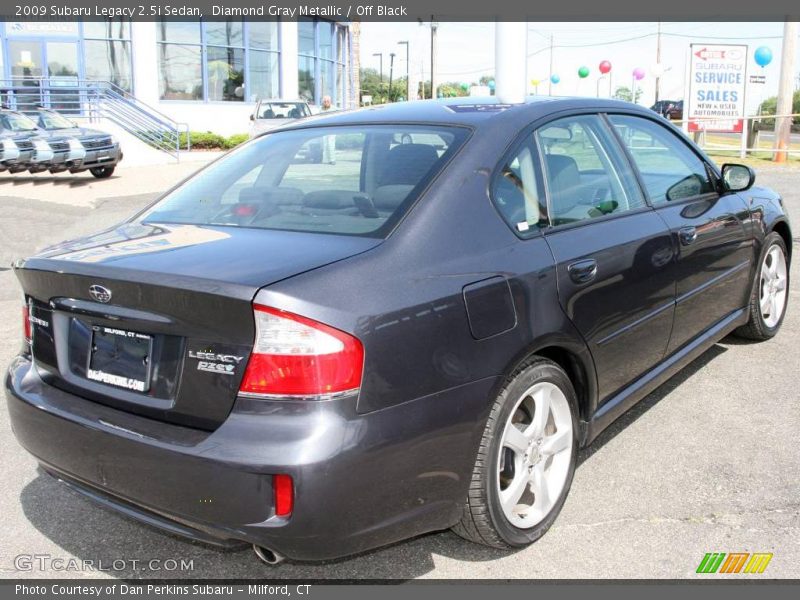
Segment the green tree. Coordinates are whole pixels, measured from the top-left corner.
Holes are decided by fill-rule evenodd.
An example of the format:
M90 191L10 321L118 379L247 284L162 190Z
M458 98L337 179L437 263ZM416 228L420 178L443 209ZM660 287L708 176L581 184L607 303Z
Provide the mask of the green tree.
M643 92L641 88L636 88L635 100L633 99L633 95L631 89L626 86L620 86L615 89L613 97L615 99L631 102L638 102Z
M371 95L373 104L382 104L388 102L393 102L402 98L405 99L407 85L405 77L400 78L392 81L391 91L389 88L389 83L388 76L385 72L383 82L377 69L369 68L361 69L360 75L361 95Z
M763 101L758 109L761 115L775 115L777 108L777 96L773 96ZM793 93L792 113L796 114L800 113L800 90L798 90ZM760 122L762 128L770 128L774 127L774 119L765 119ZM800 125L800 117L793 117L793 125Z

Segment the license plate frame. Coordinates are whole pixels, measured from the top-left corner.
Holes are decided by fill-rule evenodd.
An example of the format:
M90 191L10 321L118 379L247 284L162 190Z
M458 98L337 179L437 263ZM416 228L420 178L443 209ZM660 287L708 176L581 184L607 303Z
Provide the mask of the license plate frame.
M152 361L153 339L152 335L100 325L93 325L86 374L86 379L135 393L147 393L150 388Z

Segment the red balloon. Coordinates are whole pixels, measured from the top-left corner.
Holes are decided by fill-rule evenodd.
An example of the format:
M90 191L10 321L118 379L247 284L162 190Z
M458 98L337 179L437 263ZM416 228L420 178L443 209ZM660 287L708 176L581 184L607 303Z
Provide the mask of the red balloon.
M607 60L603 60L599 65L599 70L602 74L606 74L610 72L612 67L611 63Z

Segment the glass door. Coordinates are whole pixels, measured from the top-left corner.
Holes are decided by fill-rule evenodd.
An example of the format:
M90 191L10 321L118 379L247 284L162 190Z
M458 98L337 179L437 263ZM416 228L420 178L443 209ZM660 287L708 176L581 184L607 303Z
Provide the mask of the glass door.
M78 89L79 77L79 51L77 42L48 42L44 43L46 48L47 72L49 87L49 97L44 99L50 108L68 114L76 114L80 112L80 97Z
M41 85L41 79L43 75L43 46L41 42L35 41L26 41L8 40L8 60L12 81L12 85L15 89L16 104L17 110L29 110L43 103Z

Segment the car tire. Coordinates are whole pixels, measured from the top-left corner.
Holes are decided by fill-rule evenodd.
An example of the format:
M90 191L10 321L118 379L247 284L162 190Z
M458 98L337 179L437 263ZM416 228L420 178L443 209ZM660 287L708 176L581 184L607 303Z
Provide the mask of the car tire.
M115 167L111 166L106 166L102 167L97 167L89 169L91 174L95 177L99 179L109 178L115 172Z
M480 444L460 522L452 530L461 537L480 544L502 549L524 547L543 536L555 520L564 503L573 478L578 448L578 415L576 394L568 376L555 362L534 355L522 363L508 378L497 396L488 418ZM515 495L522 490L517 501Z
M783 321L788 303L788 293L790 278L790 273L787 248L783 239L778 233L772 232L765 239L760 256L748 306L749 321L735 331L736 336L757 341L763 341L774 337L779 330Z

